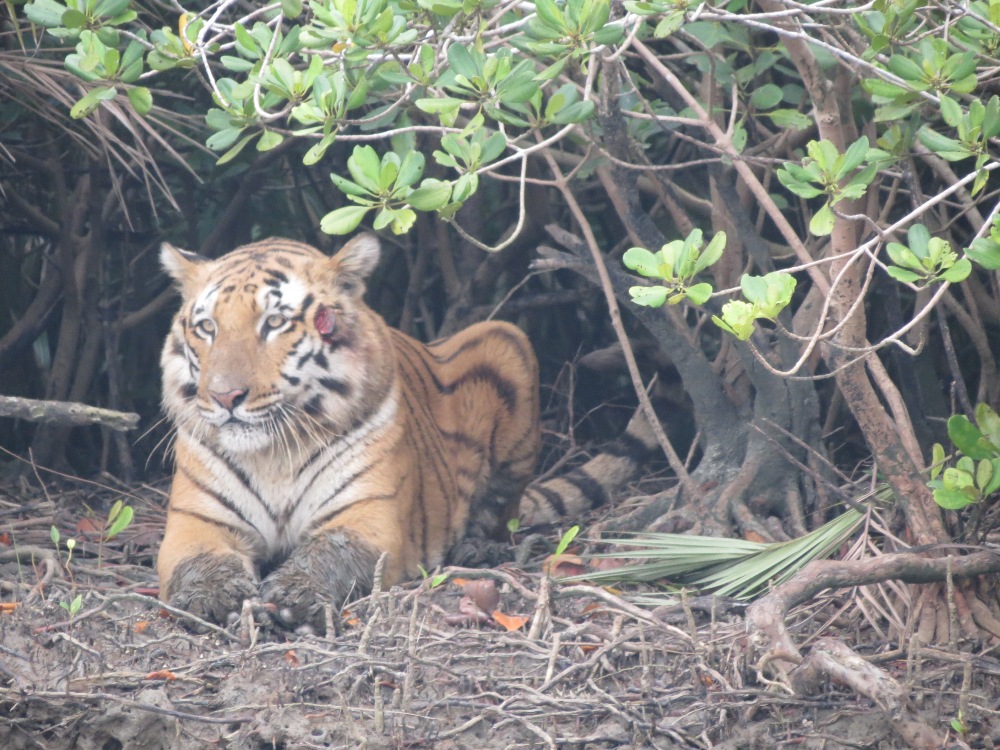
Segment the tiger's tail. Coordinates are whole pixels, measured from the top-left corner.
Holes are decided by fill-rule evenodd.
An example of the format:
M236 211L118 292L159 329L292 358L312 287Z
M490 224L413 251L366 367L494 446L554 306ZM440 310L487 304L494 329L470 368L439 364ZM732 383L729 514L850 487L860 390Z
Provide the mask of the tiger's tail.
M578 517L587 511L607 503L627 483L636 477L647 458L659 447L651 425L640 406L633 415L624 433L586 463L560 476L530 484L521 497L518 514L523 525L551 523L567 516Z

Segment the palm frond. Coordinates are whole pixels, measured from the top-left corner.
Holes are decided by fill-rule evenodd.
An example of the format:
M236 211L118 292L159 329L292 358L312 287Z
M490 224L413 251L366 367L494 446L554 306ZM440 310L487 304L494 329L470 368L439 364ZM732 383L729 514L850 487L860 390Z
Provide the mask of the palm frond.
M749 599L769 586L787 580L811 561L828 556L857 530L865 518L865 513L850 507L841 515L806 535L786 542L764 543L736 539L678 534L650 533L638 534L634 537L604 540L607 544L628 546L627 558L643 560L626 566L572 576L569 580L584 580L604 584L663 580L740 599ZM600 558L619 558L622 554L607 553L594 556Z

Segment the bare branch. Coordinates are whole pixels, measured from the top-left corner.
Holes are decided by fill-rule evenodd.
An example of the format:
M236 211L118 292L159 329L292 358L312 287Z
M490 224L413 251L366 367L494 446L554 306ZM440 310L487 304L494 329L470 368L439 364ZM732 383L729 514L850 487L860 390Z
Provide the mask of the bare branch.
M138 414L115 411L74 402L48 401L6 396L0 396L0 417L9 417L37 422L42 422L67 426L80 426L96 424L119 431L128 431L136 428L140 418Z

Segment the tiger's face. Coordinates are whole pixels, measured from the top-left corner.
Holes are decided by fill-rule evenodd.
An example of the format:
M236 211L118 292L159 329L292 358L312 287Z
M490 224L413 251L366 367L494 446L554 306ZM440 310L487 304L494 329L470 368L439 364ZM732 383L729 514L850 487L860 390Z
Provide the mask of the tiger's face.
M215 261L164 244L161 254L162 265L178 283L183 299L162 353L165 410L179 429L231 456L273 451L289 454L304 451L347 429L365 414L365 404L379 399L391 384L393 367L384 323L362 300L365 281L379 259L379 246L375 236L361 234L330 259L308 245L279 239L244 246Z

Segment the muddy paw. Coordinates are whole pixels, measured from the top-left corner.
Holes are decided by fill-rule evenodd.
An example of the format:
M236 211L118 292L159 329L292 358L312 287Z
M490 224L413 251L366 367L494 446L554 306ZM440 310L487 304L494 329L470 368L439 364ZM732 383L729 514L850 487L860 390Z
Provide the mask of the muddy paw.
M289 628L323 632L325 628L324 610L327 604L340 608L347 598L362 596L370 592L373 581L373 573L379 554L371 545L348 531L320 532L296 548L287 560L261 583L260 594L262 600L276 605L276 619Z
M206 553L185 560L178 564L166 586L168 594L167 602L172 606L189 612L199 618L224 625L240 614L244 599L254 599L257 595L257 584L248 572L242 559L235 555L219 555Z

